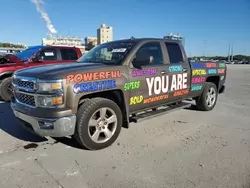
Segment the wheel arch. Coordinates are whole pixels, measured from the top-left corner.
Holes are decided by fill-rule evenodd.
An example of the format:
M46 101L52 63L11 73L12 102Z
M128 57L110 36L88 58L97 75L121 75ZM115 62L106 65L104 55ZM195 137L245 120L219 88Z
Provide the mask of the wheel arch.
M220 84L220 76L219 75L217 76L211 76L207 77L206 82L210 82L215 84L217 88L217 90L219 90Z
M1 73L0 74L0 83L1 81L2 80L6 78L11 77L13 75L14 71L9 71Z
M122 112L123 118L123 127L125 128L129 128L129 123L128 108L125 101L126 101L125 98L123 91L119 89L117 89L115 90L103 91L82 96L79 100L78 103L78 109L81 104L82 104L87 100L93 98L100 97L105 98L111 100L117 104L120 108Z

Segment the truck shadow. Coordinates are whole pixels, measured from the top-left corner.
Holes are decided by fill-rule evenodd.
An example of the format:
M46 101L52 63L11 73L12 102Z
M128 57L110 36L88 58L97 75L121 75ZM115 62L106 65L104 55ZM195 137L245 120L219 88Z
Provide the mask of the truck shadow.
M14 115L12 111L9 103L6 103L0 102L0 132L1 130L14 137L21 140L31 142L43 142L48 140L46 138L42 138L31 133L24 129L19 121Z
M85 148L81 147L80 143L79 145L77 141L72 138L67 137L57 138L53 137L51 138L55 140L55 141L65 145L69 146L73 148L84 150L88 150Z

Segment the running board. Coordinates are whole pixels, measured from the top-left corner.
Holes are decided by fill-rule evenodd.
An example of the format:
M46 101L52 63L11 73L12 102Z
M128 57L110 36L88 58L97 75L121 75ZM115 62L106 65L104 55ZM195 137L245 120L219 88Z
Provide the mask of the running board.
M131 117L130 118L130 122L138 123L143 121L149 119L166 114L174 111L190 107L191 105L190 103L186 103L183 102L179 103L173 106L164 107L163 109L158 109L150 111L146 111L139 114L135 115Z

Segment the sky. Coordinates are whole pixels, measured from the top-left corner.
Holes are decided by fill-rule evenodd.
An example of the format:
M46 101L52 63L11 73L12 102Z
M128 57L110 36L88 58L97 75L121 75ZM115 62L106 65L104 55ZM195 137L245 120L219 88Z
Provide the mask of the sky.
M133 36L137 38L146 37L154 37L161 38L171 32L174 34L180 33L185 39L185 48L188 56L213 55L222 55L227 56L230 44L234 46L234 54L241 54L250 55L250 0L160 0L156 1L150 0L128 0L124 1L120 0L43 0L45 9L49 16L56 30L58 35L69 35L84 38L88 36L96 36L97 29L103 21L107 26L113 26L114 40L126 38ZM5 42L20 43L28 45L34 45L41 44L42 39L48 32L44 21L41 16L37 11L34 4L29 0L0 0L1 13L0 36L0 42Z

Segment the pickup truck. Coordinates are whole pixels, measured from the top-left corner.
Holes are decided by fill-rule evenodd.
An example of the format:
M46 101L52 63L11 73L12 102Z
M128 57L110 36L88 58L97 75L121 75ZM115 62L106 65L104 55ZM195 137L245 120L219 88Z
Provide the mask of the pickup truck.
M11 75L17 70L25 68L50 64L67 63L74 61L74 62L82 56L82 54L79 48L72 47L58 46L33 46L21 52L13 54L7 54L0 57L0 97L5 101L10 101L12 94Z
M159 39L155 38L132 38L130 39L114 41L102 44L94 48L83 56L75 63L53 66L37 67L16 71L13 77L14 96L11 101L11 106L15 116L22 121L24 126L39 136L62 137L70 136L84 148L91 150L97 150L105 148L113 144L119 136L122 127L129 128L131 122L135 123L178 109L188 107L190 99L195 101L198 110L209 111L215 107L218 94L224 92L227 69L225 63L203 62L189 63L181 40L170 38Z

